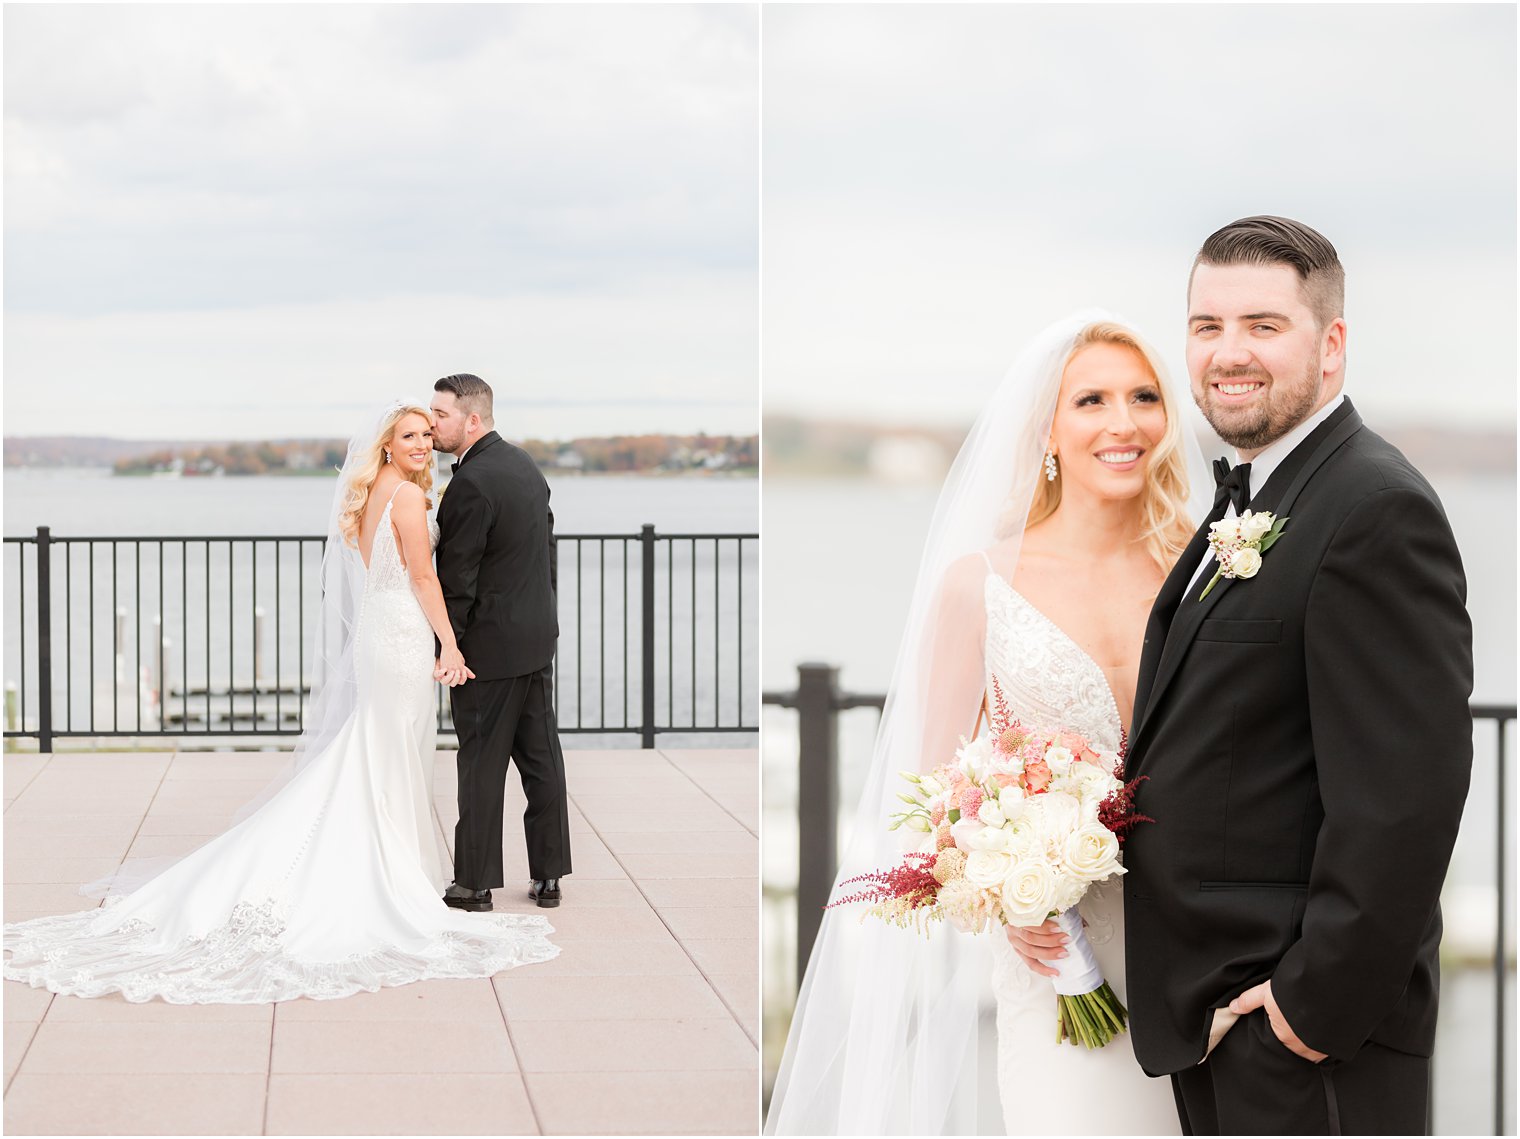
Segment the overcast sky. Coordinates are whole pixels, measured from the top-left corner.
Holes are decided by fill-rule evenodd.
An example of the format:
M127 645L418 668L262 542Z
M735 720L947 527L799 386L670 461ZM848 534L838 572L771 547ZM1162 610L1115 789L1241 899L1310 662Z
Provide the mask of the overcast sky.
M1263 212L1299 218L1332 239L1347 270L1348 391L1374 423L1400 419L1513 428L1516 404L1515 7L1505 5L1179 5L767 7L764 17L764 333L766 410L895 421L968 422L1030 334L1073 309L1095 304L1120 312L1146 330L1180 377L1187 268L1205 236L1233 219Z
M5 6L5 433L100 434L124 437L244 437L346 434L396 397L430 395L432 379L454 371L478 372L496 387L498 426L511 437L662 431L752 432L757 429L758 17L752 6L424 5Z

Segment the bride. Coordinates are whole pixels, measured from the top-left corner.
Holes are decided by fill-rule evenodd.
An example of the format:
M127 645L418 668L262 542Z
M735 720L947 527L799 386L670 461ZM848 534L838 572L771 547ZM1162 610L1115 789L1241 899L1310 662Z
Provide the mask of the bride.
M902 769L927 770L951 759L961 739L975 734L986 693L995 679L1015 716L1029 725L1077 730L1103 749L1120 750L1130 717L1147 614L1161 583L1193 533L1202 463L1155 354L1134 331L1100 311L1078 313L1043 331L1021 355L967 436L936 506L872 762L839 880L898 861L900 839L885 830ZM766 1122L769 1134L970 1133L991 1129L981 1102L995 1085L1006 1134L1176 1133L1177 1119L1169 1084L1143 1075L1126 1033L1096 1052L1057 1042L1056 998L1042 961L1066 954L1055 926L968 936L941 924L920 936L831 909L812 952ZM1119 879L1091 889L1079 906L1094 955L1115 992L1124 999L1123 934ZM989 991L995 1002L995 1056L984 1055L981 1021Z
M318 654L320 679L292 765L224 833L180 860L131 861L108 880L85 889L113 894L102 908L5 925L3 976L56 992L90 997L118 991L133 1002L159 998L172 1003L262 1003L303 997L325 999L433 978L481 977L557 955L546 919L536 915L468 913L449 908L441 898L450 877L432 811L435 740L434 681L467 682L471 674L457 647L430 559L438 530L429 520L433 421L427 407L400 402L384 412L374 432L352 442L334 499L322 569L323 592ZM443 648L435 664L434 635Z

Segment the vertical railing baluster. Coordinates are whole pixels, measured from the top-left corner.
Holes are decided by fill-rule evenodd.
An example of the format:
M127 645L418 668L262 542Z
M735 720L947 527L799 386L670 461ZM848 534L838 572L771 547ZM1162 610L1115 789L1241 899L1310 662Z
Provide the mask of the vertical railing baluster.
M1494 1076L1494 1135L1504 1135L1505 1076L1507 1072L1505 1020L1506 1006L1507 957L1505 939L1505 902L1507 891L1506 842L1506 811L1509 803L1506 788L1506 719L1496 717L1497 738L1496 751L1497 775L1496 813L1496 925L1494 955L1494 977L1495 983L1494 1006L1495 1053Z
M134 541L134 608L133 623L134 641L136 645L134 687L136 710L136 726L139 733L142 729L142 706L143 702L142 679L142 636L141 605L141 538Z
M798 932L796 978L799 987L830 896L831 879L837 856L838 774L838 668L826 664L806 663L799 666L795 706L798 717L799 744L798 763L798 880L796 915Z
M697 545L695 537L689 540L690 631L690 661L689 674L690 710L690 726L695 728L697 707L696 690L696 669L697 635L696 606L697 596L696 575L697 563Z
M111 669L112 681L112 727L113 733L119 732L119 698L121 685L119 671L122 661L120 640L121 630L119 618L118 543L113 539L110 544L111 551L112 643L113 652Z
M652 750L655 742L655 689L654 685L655 663L655 532L653 524L643 524L640 532L642 577L641 582L643 617L641 631L642 650L641 689L642 716L641 723L641 747Z
M718 728L720 724L721 682L720 637L721 622L720 617L721 611L719 591L720 585L719 571L721 558L719 545L720 539L715 537L713 541L714 625L714 707L713 728Z
M38 649L38 710L39 753L51 753L53 746L51 609L51 544L50 527L39 526L37 532L37 585L38 607L37 627ZM21 675L25 676L25 663L23 654Z
M65 559L65 602L64 606L65 628L64 662L66 707L65 712L65 730L73 732L72 673L73 652L74 644L72 637L72 620L73 598L71 569L73 543L67 543L63 546Z
M598 627L599 633L598 685L599 689L599 717L598 728L606 729L605 699L607 682L605 660L606 632L605 607L605 538L599 538L599 559L598 580L599 602Z

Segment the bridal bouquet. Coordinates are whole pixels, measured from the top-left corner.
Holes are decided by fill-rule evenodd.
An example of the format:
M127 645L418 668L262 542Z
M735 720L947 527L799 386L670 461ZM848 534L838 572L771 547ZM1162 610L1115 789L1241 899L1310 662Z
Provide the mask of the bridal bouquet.
M942 920L969 934L1006 925L1037 927L1053 916L1068 937L1068 955L1054 962L1059 1021L1058 1038L1091 1048L1104 1046L1126 1027L1127 1011L1099 970L1075 907L1091 884L1125 872L1119 861L1120 845L1132 826L1147 819L1134 810L1133 797L1138 780L1124 783L1120 755L1097 750L1079 733L1029 728L1013 718L995 681L991 731L957 750L955 760L925 774L902 772L911 789L898 795L908 808L891 816L889 826L932 835L933 850L908 853L897 867L846 880L865 888L830 905L870 902L868 913L903 927Z

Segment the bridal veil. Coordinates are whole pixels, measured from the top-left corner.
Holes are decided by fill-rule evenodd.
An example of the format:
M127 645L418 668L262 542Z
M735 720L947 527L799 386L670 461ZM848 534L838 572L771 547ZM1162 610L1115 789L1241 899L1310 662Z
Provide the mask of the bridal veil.
M996 1080L990 1029L992 956L988 936L966 936L940 924L919 933L861 920L858 912L831 909L825 916L807 966L766 1122L767 1134L976 1134L984 1081ZM1085 327L1105 321L1132 328L1106 311L1081 310L1041 331L1017 358L972 427L947 476L932 518L867 776L834 882L838 882L897 862L911 840L886 829L887 815L898 808L899 770L923 771L951 759L960 739L973 735L984 687L980 590L959 588L961 575L986 575L980 551L990 552L998 572L1012 579L1026 518L1037 487L1065 364ZM1197 473L1205 470L1196 438L1183 426L1175 444L1187 449L1194 518L1202 517L1211 489ZM1002 1127L993 1103L990 1126ZM1172 391L1171 408L1182 407Z

